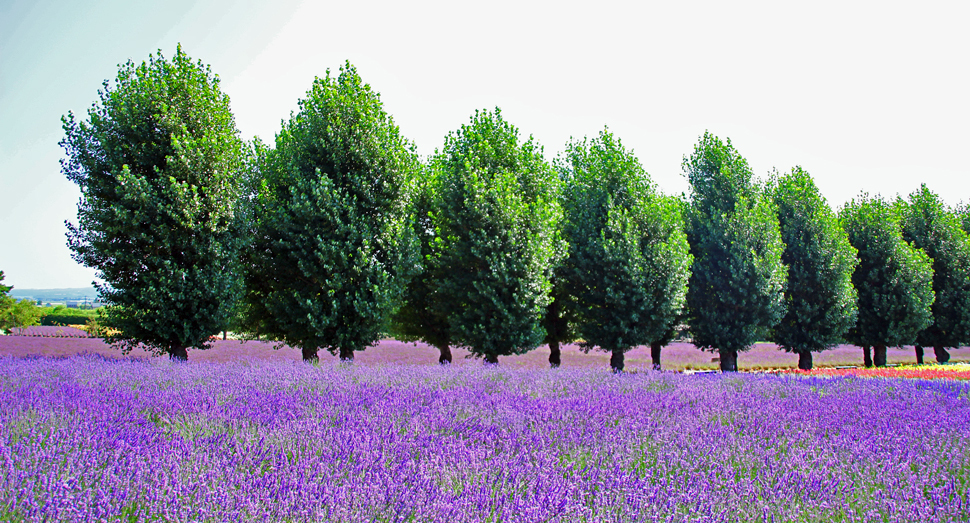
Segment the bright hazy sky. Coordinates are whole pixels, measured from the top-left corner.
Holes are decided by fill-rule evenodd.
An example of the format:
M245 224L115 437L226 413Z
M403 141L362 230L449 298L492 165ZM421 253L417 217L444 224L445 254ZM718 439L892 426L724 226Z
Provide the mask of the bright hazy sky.
M363 78L381 93L385 108L424 156L430 154L478 108L501 107L506 119L544 146L547 159L555 157L570 137L593 136L606 125L635 153L664 193L687 191L680 164L705 129L731 141L759 176L800 165L810 172L833 208L864 191L890 196L910 194L924 182L952 205L970 199L970 30L970 2L822 1L537 2L528 0L476 2L440 1L343 1L339 2L180 0L161 2L107 1L0 0L0 267L8 283L23 289L88 286L96 273L73 262L66 244L64 220L75 221L79 190L60 173L61 116L71 111L84 116L105 79L115 78L119 64L131 59L139 63L158 50L171 58L179 41L188 55L211 65L230 98L241 135L270 141L316 77L351 60Z

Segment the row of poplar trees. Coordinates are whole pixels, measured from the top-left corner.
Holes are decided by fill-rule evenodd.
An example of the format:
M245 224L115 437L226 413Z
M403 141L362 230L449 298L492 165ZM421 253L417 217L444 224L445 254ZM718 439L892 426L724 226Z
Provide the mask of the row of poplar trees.
M834 214L806 172L797 168L762 185L730 143L705 132L682 166L692 188L688 199L661 195L632 152L606 129L592 139L572 140L550 165L532 138L523 139L498 111L478 111L424 162L349 62L334 76L318 77L271 145L242 141L217 76L178 48L172 61L157 53L141 64L125 63L113 84L106 82L84 120L65 116L62 169L81 188L77 225L68 224L68 241L76 261L98 270L109 340L127 351L139 345L176 359L187 359L187 348L207 348L211 336L228 328L301 348L304 360L315 361L321 348L348 360L386 335L426 342L440 350L440 362L451 362L451 347L463 347L490 363L549 344L551 365L559 366L561 344L580 340L581 348L610 351L612 368L622 371L625 351L647 344L659 369L661 349L686 326L695 346L719 353L722 370L736 370L737 353L766 338L799 355L801 368L811 368L811 354L846 341L875 350L876 364L884 364L886 347L913 343L936 348L938 359L970 338L970 244L958 218L924 187L904 202L862 196Z

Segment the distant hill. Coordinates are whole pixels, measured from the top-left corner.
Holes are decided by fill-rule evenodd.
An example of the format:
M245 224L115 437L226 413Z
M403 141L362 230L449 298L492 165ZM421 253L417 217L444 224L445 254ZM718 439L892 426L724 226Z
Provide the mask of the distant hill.
M97 293L93 287L51 289L22 289L15 286L9 293L10 296L19 299L25 299L40 300L46 303L51 302L80 301L78 300L92 301L97 297Z

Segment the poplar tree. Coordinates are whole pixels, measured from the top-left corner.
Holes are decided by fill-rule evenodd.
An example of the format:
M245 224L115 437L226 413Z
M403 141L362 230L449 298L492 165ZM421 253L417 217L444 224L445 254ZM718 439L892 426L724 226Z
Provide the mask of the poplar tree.
M948 348L957 348L970 341L970 239L961 226L958 216L949 210L939 197L923 184L920 189L909 196L908 201L900 199L897 204L902 214L902 226L903 238L916 248L923 250L932 261L934 301L932 305L932 324L917 333L915 350L918 363L923 363L923 347L933 347L937 361L943 363L949 360Z
M207 349L210 337L224 329L232 314L240 287L235 263L242 236L239 204L242 188L243 146L230 109L228 96L221 92L218 77L204 64L192 61L179 46L172 60L165 59L160 52L139 65L130 61L121 66L113 84L106 80L86 118L78 120L72 112L61 119L66 136L60 143L68 158L61 161L62 173L81 188L77 225L68 223L68 244L76 261L95 270L104 283L95 283L100 300L107 305L103 324L115 330L106 340L127 352L141 344L157 354L166 353L174 360L187 360L187 348Z
M886 347L914 344L918 333L932 324L932 305L934 301L932 260L921 250L907 243L904 238L899 213L884 199L863 194L844 206L839 213L840 223L847 233L850 243L857 249L860 262L853 274L852 281L858 293L858 320L846 337L850 343L863 347L867 365L871 364L868 355L869 347L873 348L875 366L886 365Z
M576 300L577 331L585 351L597 348L611 353L611 367L616 371L623 371L625 353L634 347L659 342L671 331L683 308L691 261L679 204L676 199L661 195L632 152L626 149L607 129L594 139L570 142L556 163L562 175L566 218L565 230L570 252L563 271L567 290Z
M520 143L518 130L503 119L500 109L493 111L477 111L468 123L446 137L444 147L431 164L440 170L441 204L435 218L441 275L435 283L434 296L442 310L447 313L449 330L453 343L465 347L488 363L496 364L499 356L525 353L539 345L545 337L542 320L545 309L550 302L551 279L554 268L565 255L566 246L559 232L562 211L557 200L558 183L552 169L543 158L541 149L531 137Z
M386 334L391 313L400 305L407 282L418 267L419 250L411 229L408 204L416 171L420 168L413 145L403 137L390 115L385 112L378 93L363 81L349 61L335 78L328 70L325 78L316 78L305 98L299 101L299 109L276 136L275 149L258 147L260 173L254 212L252 246L247 252L246 324L259 335L301 348L304 361L316 361L321 347L347 361Z
M841 343L849 328L855 324L857 313L857 294L852 284L852 274L859 262L845 232L838 223L838 218L821 195L810 174L797 167L777 180L773 190L773 198L778 211L781 234L786 247L781 259L788 266L788 282L785 294L786 314L774 329L774 339L782 349L799 354L799 369L808 370L812 369L812 353L822 351Z
M684 159L683 168L691 186L687 225L688 240L694 260L687 296L688 322L694 345L699 348L719 352L721 371L737 371L737 352L747 350L758 340L765 338L785 314L784 294L787 270L781 258L784 249L775 208L769 196L752 182L752 173L745 159L738 154L729 140L723 141L706 131L690 156Z

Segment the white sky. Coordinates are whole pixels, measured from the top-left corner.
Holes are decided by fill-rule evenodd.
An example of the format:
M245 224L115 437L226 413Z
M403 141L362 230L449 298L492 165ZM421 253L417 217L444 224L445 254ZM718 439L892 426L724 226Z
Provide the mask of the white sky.
M174 0L164 2L35 0L0 0L0 267L8 283L22 289L88 286L96 273L74 263L66 246L64 220L75 221L79 190L60 173L61 114L86 114L104 80L116 77L117 65L130 59L140 62L159 49L170 58L178 41L192 58L208 63L221 78L243 136L270 141L316 77L350 59L364 79L380 92L386 108L423 156L431 153L478 108L499 108L524 136L534 134L551 160L571 137L594 136L605 124L634 152L663 191L676 194L688 190L679 164L705 130L730 139L759 176L800 165L810 172L832 206L840 206L863 190L884 195L908 194L925 183L952 205L968 199L970 191L970 129L970 2L777 1L571 2L343 1L339 2Z

